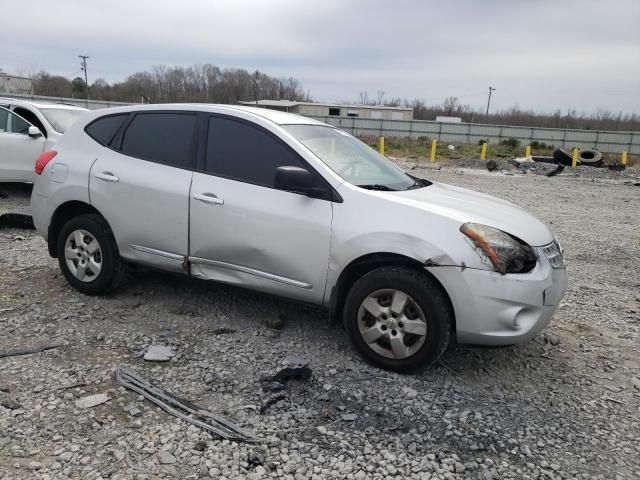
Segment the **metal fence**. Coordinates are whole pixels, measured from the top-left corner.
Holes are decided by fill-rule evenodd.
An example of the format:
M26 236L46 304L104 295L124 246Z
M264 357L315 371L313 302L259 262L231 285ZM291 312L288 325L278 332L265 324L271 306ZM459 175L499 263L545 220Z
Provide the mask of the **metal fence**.
M626 150L631 154L640 154L640 132L606 131L529 127L467 123L446 123L431 121L413 120L409 121L393 120L366 119L354 117L309 116L315 119L338 127L354 135L369 135L391 137L436 139L441 142L460 143L477 143L481 140L485 140L492 145L513 137L526 145L534 141L568 149L575 147L583 149L593 148L608 153L619 153Z
M568 149L575 147L583 149L594 148L607 153L619 153L626 150L631 154L640 154L640 132L562 129L467 123L447 123L417 120L387 120L329 116L309 116L318 120L338 127L354 135L369 135L391 137L436 139L441 142L462 143L478 143L481 139L493 144L513 138L526 145L534 141ZM38 101L47 101L69 103L93 110L103 108L129 105L128 103L32 95L0 94L2 96Z

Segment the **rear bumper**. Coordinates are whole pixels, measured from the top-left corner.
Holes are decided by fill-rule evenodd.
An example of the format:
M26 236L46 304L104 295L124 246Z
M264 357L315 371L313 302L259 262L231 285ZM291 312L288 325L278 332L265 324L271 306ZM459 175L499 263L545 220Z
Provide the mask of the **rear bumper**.
M455 267L430 267L426 269L441 282L449 295L455 312L457 341L461 343L498 346L526 342L532 338L548 325L567 287L567 274L565 269L554 269L543 255L539 255L539 262L533 271L525 274L512 274L502 275L492 271Z
M34 188L31 198L31 209L34 225L38 233L47 241L48 240L49 220L48 209L47 205L50 198L38 194Z

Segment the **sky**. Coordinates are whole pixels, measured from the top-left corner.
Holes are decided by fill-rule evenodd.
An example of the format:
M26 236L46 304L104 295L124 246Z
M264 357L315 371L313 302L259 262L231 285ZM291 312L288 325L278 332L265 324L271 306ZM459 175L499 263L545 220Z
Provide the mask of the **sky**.
M540 112L571 109L592 113L602 109L640 114L640 0L163 0L57 0L44 8L40 0L0 0L0 68L8 73L29 74L42 70L72 78L80 74L79 54L88 55L89 82L101 77L112 83L156 65L183 66L206 63L261 71L269 75L297 78L316 101L357 101L362 90L374 97L379 89L389 98L423 99L429 104L441 104L450 95L475 108L485 109L489 85L494 87L491 110L515 106Z

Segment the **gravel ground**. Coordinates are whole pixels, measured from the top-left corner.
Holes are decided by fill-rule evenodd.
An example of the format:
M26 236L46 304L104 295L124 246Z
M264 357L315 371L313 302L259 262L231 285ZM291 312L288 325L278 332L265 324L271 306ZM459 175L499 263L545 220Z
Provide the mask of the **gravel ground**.
M325 311L225 286L151 272L137 271L123 287L107 297L86 297L69 288L55 261L48 256L44 241L30 231L0 229L0 351L54 340L63 346L36 354L0 358L0 479L24 478L143 479L161 478L292 479L347 478L483 479L640 478L640 233L638 211L640 189L621 178L587 179L581 176L508 175L447 167L438 171L415 168L415 174L492 194L523 205L553 225L567 253L570 287L549 329L527 344L499 349L453 347L435 367L412 375L399 375L369 367L354 354L341 327L328 325ZM153 383L256 432L260 442L252 445L220 440L168 414L114 382L114 368L120 364L129 367ZM311 379L288 381L279 400L260 414L260 409L273 393L262 392L261 376L275 373L289 356L306 357L313 372ZM149 363L141 357L149 345L168 345L178 353L167 363ZM0 210L28 201L26 190L11 186L9 199L0 199ZM83 409L75 402L89 395L107 393L109 402ZM133 403L143 415L134 417L124 409Z

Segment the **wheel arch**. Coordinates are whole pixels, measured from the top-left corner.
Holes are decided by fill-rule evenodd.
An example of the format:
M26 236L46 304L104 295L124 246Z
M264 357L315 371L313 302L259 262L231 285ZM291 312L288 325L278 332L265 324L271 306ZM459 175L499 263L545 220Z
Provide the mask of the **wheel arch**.
M339 320L345 301L347 294L355 282L361 277L367 273L378 268L388 266L402 266L419 272L430 277L439 285L447 300L452 317L454 320L452 327L455 331L455 313L450 296L442 284L438 279L425 269L425 264L411 257L400 254L388 252L377 252L363 255L353 260L342 270L331 292L329 307L330 311L330 322L333 323Z
M108 223L103 215L94 207L86 202L74 200L63 203L57 207L53 214L49 225L47 234L49 255L54 258L57 258L57 245L59 232L64 224L69 220L83 214L98 214Z

